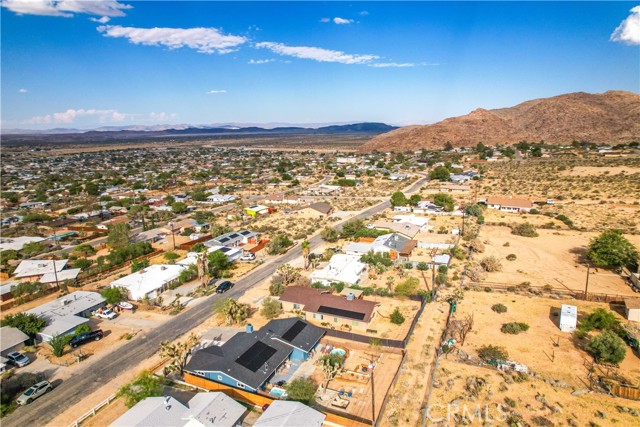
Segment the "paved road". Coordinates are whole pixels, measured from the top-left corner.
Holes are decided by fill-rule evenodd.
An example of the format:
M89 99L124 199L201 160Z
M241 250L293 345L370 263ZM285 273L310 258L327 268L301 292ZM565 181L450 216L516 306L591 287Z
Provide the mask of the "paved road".
M285 254L268 261L237 282L232 290L223 295L212 295L205 298L195 306L176 316L154 329L133 339L106 358L101 359L99 363L88 364L71 378L65 381L48 394L27 406L17 408L15 412L2 420L3 427L42 426L70 407L120 374L135 367L158 351L161 342L165 340L171 341L188 332L211 316L213 303L220 299L230 297L236 299L248 289L271 276L275 271L278 265L291 262L300 256L299 243ZM366 210L352 218L363 219L382 211L390 206L389 202L385 201ZM323 242L319 234L309 239L311 250L317 249ZM427 178L421 178L404 192L411 193L419 189ZM335 228L340 228L344 221Z

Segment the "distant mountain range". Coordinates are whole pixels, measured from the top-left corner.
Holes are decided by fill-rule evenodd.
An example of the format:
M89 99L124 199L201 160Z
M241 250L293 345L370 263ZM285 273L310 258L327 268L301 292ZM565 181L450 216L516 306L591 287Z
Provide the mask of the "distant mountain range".
M488 145L517 143L522 140L537 142L541 140L553 144L567 144L576 139L605 144L626 143L633 141L640 141L640 94L621 91L609 91L602 94L591 94L582 92L566 94L553 97L531 100L509 108L489 110L479 108L467 115L447 119L431 125L403 127L377 136L361 147L361 151L397 151L442 148L449 142L454 146L474 146L481 142Z
M144 139L153 138L191 136L206 136L227 135L231 136L270 135L315 135L338 134L352 134L375 135L393 130L398 128L382 123L354 123L323 126L315 128L311 127L290 126L282 127L263 127L257 126L239 127L232 124L211 126L175 125L140 126L136 125L119 127L103 127L92 130L69 129L59 128L40 131L17 129L2 130L3 143L9 144L14 143L35 143L60 142L73 143Z

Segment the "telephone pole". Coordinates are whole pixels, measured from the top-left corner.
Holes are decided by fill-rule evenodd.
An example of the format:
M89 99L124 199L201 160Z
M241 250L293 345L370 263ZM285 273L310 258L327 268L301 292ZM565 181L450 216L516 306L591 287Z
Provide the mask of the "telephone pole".
M590 271L590 264L588 264L587 267L587 273L585 286L584 295L585 300L587 300L588 290L589 281Z

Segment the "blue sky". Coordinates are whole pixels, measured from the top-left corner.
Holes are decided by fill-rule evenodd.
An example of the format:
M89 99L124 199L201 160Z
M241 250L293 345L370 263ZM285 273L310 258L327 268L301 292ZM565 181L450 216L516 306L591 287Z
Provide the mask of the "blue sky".
M187 2L47 0L2 0L2 127L39 129L175 123L313 123L375 121L397 124L429 123L482 108L508 107L530 99L577 91L596 92L611 90L640 91L640 7L637 2L404 2L328 2Z

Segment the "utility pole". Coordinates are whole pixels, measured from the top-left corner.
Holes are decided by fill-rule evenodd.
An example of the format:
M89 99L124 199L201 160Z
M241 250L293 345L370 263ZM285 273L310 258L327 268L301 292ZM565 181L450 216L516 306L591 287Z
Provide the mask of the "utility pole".
M375 393L374 376L374 372L375 368L371 368L371 379L372 399L372 416L371 427L375 427L376 422L375 421L376 416L375 407Z
M168 224L171 229L173 241L173 249L176 250L175 235L174 226L174 222L172 221L171 220Z

